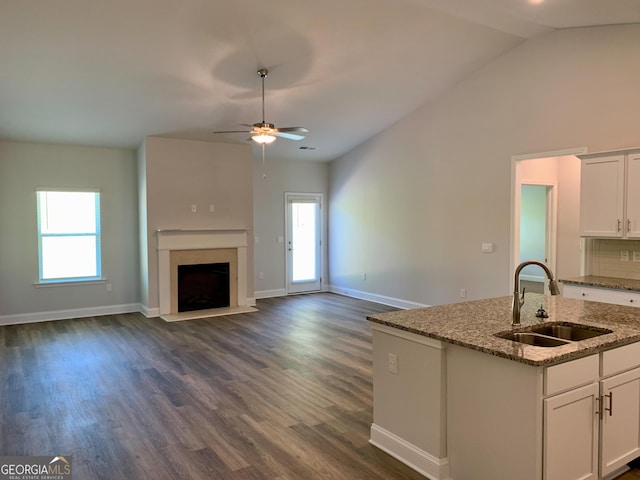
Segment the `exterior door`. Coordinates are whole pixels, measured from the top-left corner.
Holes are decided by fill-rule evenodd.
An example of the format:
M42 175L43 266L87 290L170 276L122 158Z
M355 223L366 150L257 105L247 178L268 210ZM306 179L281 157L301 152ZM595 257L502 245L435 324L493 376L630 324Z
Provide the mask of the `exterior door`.
M322 194L301 194L285 193L286 209L286 260L287 282L287 293L291 294L317 291L321 290L322 275L321 266L322 224L321 220Z

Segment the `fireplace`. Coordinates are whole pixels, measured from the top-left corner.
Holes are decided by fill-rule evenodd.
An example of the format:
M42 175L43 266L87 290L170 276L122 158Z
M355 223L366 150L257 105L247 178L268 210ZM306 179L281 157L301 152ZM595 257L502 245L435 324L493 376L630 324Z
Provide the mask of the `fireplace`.
M235 281L237 277L237 250L230 248L212 249L176 250L170 251L170 278L171 312L192 311L233 306L237 306L237 286ZM193 299L193 308L180 309L180 273L182 269L186 277L190 277L189 283L191 288L196 290L193 294L200 299ZM221 287L228 292L226 305L210 306L204 306L205 297L219 297ZM220 281L212 271L212 265L219 265L225 263L227 270L225 287L219 285ZM217 290L215 285L205 284L218 282ZM199 308L195 307L200 304Z
M158 278L159 312L161 317L168 321L174 321L174 317L183 315L179 312L197 312L200 308L192 310L182 310L179 305L179 267L218 264L228 264L228 278L229 298L228 307L202 307L203 312L209 312L214 308L224 311L229 310L247 311L249 300L247 296L248 261L247 256L247 230L159 230L157 234L158 238ZM195 296L203 296L201 292ZM205 296L212 295L210 291Z
M207 263L209 264L178 265L177 293L178 297L178 312L183 312L216 308L230 307L230 286L229 263Z

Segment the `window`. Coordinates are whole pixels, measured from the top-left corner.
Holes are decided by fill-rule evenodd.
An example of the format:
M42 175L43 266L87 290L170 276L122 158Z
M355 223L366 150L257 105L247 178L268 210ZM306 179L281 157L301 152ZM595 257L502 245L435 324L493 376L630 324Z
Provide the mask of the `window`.
M39 283L101 280L100 204L100 193L96 191L61 191L39 190L37 194L38 248L39 252Z

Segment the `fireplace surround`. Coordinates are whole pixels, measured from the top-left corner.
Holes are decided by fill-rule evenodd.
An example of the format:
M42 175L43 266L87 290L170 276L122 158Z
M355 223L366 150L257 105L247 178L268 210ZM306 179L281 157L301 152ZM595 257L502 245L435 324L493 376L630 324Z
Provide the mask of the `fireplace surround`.
M247 255L247 231L243 229L227 229L223 230L157 230L158 272L159 314L164 317L178 314L177 284L178 280L178 265L183 264L189 265L205 263L215 263L228 262L230 274L230 307L249 307L247 293L248 264Z

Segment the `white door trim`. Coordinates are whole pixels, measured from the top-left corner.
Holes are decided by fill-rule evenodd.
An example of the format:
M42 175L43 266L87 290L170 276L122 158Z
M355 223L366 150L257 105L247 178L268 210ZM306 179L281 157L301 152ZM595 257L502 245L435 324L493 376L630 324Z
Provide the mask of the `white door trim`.
M285 199L284 197L285 208L285 286L287 294L292 294L303 293L322 290L324 282L324 240L325 236L324 231L323 213L324 207L324 197L323 193L313 193L285 192ZM302 202L319 203L318 222L317 228L319 245L317 247L318 258L317 261L317 267L319 276L319 280L317 284L318 288L314 288L302 291L291 289L291 269L289 247L291 239L290 234L289 204L298 198Z
M586 146L553 151L515 155L511 156L511 218L510 247L511 269L508 276L509 286L509 291L513 291L514 287L514 277L513 273L520 262L520 220L519 222L521 195L521 184L534 184L518 177L518 165L520 161L555 157L559 157L573 155L581 155L589 152ZM553 266L550 266L555 275L555 252L556 244L557 228L555 225L552 239L550 243L550 247L553 251ZM557 188L554 188L555 192L554 201L556 205L553 214L553 221L557 223ZM548 183L542 182L542 184L548 185Z

